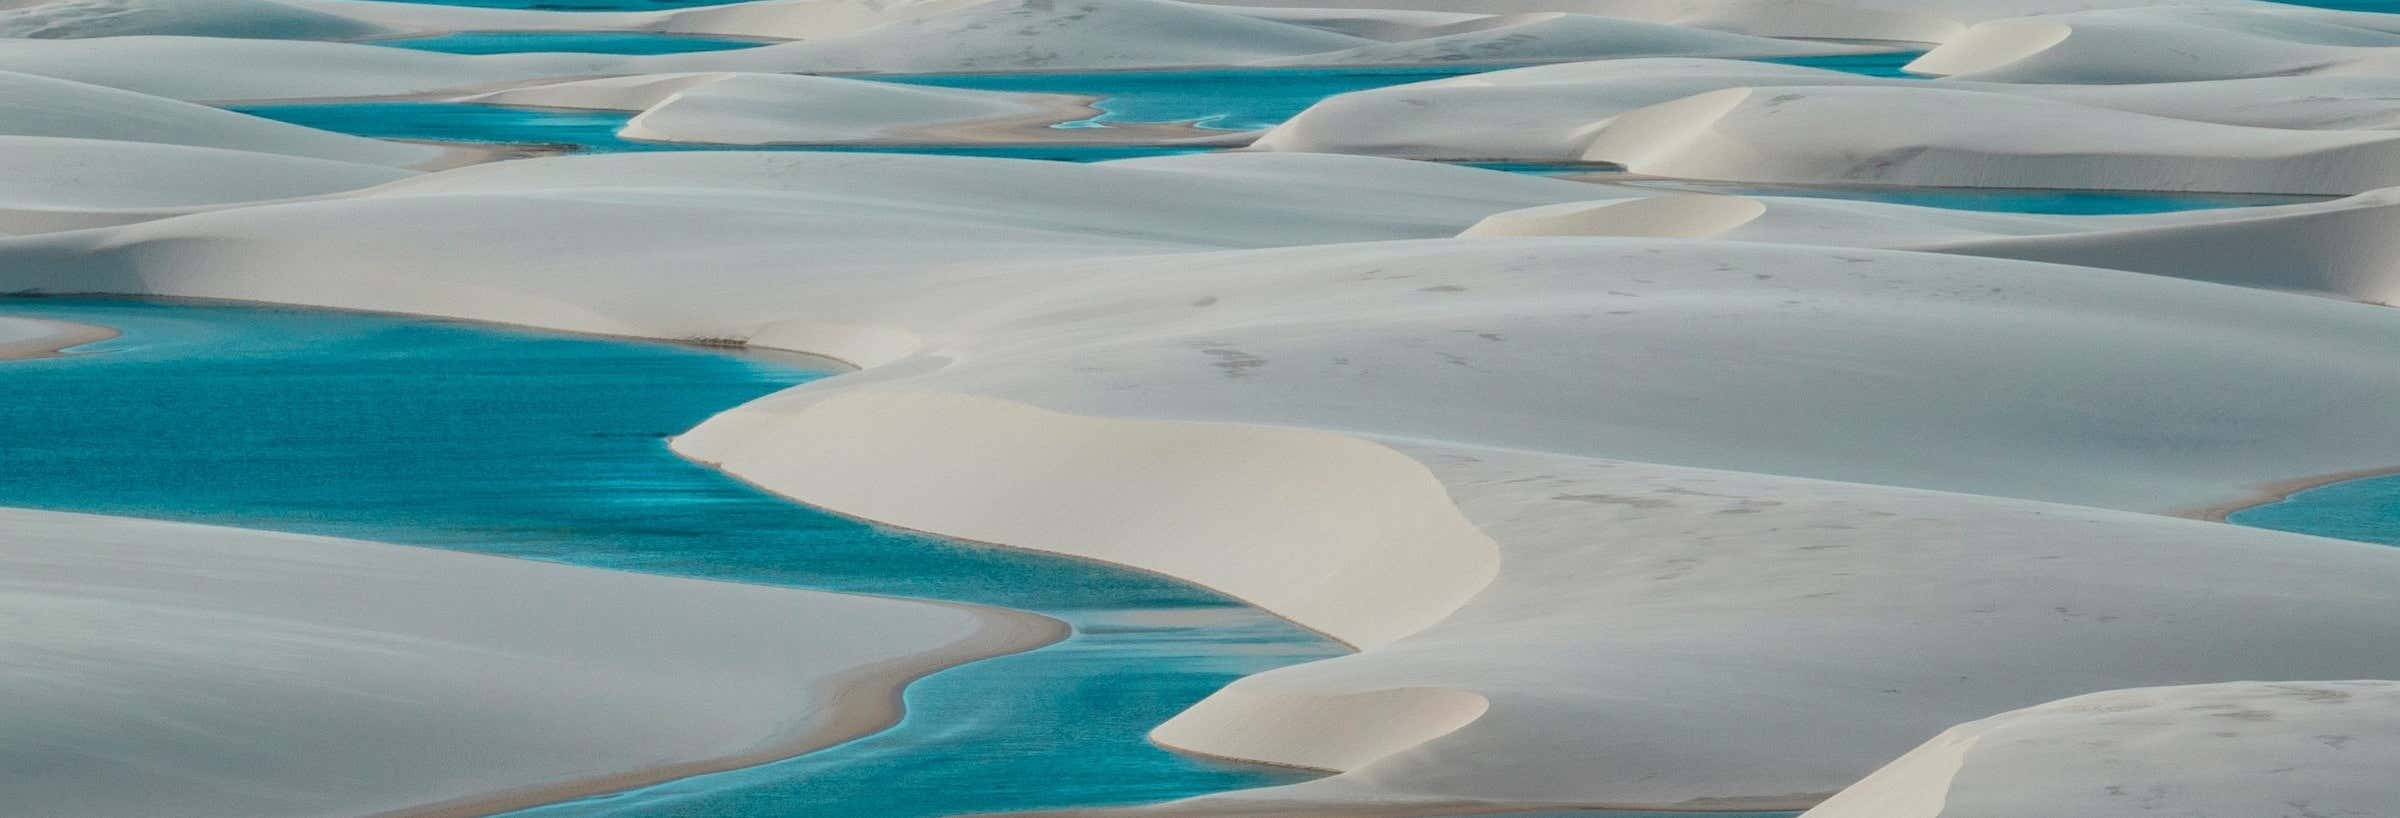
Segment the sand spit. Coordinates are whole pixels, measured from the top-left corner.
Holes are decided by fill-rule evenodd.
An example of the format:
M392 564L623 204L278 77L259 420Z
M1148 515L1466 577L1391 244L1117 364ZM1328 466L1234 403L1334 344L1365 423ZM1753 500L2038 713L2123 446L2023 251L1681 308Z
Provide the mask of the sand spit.
M4 680L10 764L0 765L14 807L32 814L153 815L164 809L191 816L464 815L620 788L794 754L878 730L897 717L898 688L920 674L972 659L1029 649L1062 637L1063 626L1032 614L628 574L336 539L10 509L0 547L12 627L2 636L22 671ZM824 625L853 619L878 623L873 632Z
M463 97L457 101L519 106L640 112L617 135L632 140L725 145L878 144L1246 144L1251 135L1164 124L1114 124L1105 128L1057 128L1052 126L1101 116L1094 97L967 90L816 76L720 72L629 76L533 85Z
M101 342L117 337L120 333L116 329L103 326L50 320L0 316L0 361L55 357L74 347Z
M2400 761L2400 683L2385 681L2249 682L2109 691L2014 711L1954 727L1806 814L1805 818L1978 818L2038 814L2125 818L2169 812L2192 816L2329 815L2372 815L2388 809L2400 792L2387 773Z

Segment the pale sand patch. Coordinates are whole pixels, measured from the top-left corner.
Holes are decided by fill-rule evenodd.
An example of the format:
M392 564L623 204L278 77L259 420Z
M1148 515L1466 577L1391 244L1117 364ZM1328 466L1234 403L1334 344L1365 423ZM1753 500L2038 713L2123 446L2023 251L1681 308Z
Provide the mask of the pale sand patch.
M914 678L958 663L1036 648L1065 637L1065 625L1035 614L973 606L654 576L330 538L99 516L0 508L0 639L14 671L0 677L0 785L27 814L208 816L218 818L364 813L389 816L477 815L770 761L872 733L899 719L901 687Z
M117 329L105 326L41 319L0 316L0 361L58 357L67 349L112 339L121 335Z

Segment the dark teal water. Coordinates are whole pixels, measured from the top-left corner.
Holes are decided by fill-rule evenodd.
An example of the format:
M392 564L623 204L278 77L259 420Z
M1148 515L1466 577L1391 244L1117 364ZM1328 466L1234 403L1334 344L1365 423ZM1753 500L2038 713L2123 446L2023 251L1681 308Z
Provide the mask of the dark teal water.
M2228 521L2242 525L2391 545L2400 546L2400 474L2335 483L2296 493L2281 501L2229 514Z
M794 760L541 810L540 815L928 817L976 811L1143 802L1306 779L1298 772L1185 758L1148 744L1146 731L1237 676L1339 653L1338 646L1260 612L1187 585L1096 564L953 542L876 527L789 503L672 455L664 441L718 411L826 373L776 360L659 344L556 335L431 320L353 313L85 299L0 299L0 313L103 323L126 333L81 355L0 365L0 505L128 515L373 539L599 567L746 582L957 600L1041 611L1074 624L1075 636L1051 648L951 669L909 687L906 720L894 730Z
M640 55L682 53L742 49L768 44L764 41L646 32L575 31L537 32L478 31L399 39L368 41L373 45L456 54L491 54L543 52L595 53Z

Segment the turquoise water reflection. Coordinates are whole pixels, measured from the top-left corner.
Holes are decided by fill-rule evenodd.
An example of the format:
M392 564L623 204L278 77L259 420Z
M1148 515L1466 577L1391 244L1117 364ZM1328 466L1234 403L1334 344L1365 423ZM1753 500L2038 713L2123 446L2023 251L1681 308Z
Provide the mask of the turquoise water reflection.
M2400 546L2400 475L2389 475L2334 483L2300 492L2280 501L2232 513L2227 520L2236 524L2381 544Z
M910 687L905 723L890 731L801 759L541 810L542 815L709 816L934 816L978 811L1143 802L1306 779L1306 773L1178 757L1146 742L1146 731L1235 677L1337 653L1335 644L1195 587L1097 564L960 544L868 525L786 502L672 455L663 441L715 412L825 373L778 361L667 345L553 335L423 319L303 310L82 299L0 299L0 313L100 323L125 330L92 354L6 364L0 391L0 505L132 515L373 539L609 568L767 584L950 599L1042 611L1075 624L1076 636L1051 648L945 671Z
M741 49L766 45L765 41L647 32L572 31L540 32L475 31L398 39L367 41L373 45L456 54L493 54L543 52L595 53L639 55L683 53Z

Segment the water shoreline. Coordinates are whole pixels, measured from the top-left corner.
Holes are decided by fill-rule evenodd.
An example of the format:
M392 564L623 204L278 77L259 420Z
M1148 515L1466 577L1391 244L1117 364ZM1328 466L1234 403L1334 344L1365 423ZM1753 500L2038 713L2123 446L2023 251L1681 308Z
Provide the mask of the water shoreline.
M2230 516L2248 510L2285 501L2302 492L2335 484L2400 474L2400 466L2385 466L2300 477L2258 484L2240 498L2171 512L2170 516L2230 524Z
M976 662L1036 650L1059 643L1072 635L1072 628L1063 621L1034 612L910 597L889 597L965 611L982 622L976 634L937 651L852 669L828 680L823 686L830 691L823 706L831 718L750 752L615 773L379 813L368 818L477 818L633 790L696 776L763 765L823 750L881 732L899 723L905 715L904 692L914 682L940 672Z

